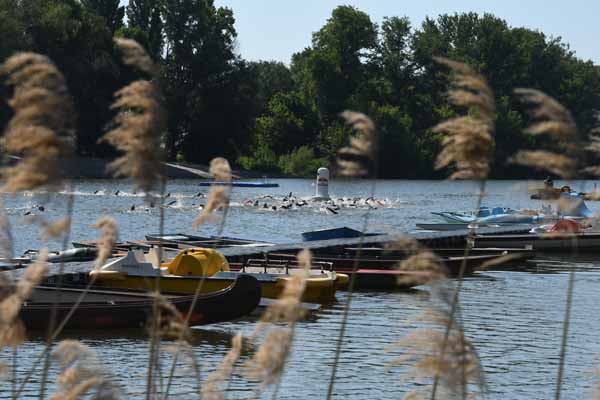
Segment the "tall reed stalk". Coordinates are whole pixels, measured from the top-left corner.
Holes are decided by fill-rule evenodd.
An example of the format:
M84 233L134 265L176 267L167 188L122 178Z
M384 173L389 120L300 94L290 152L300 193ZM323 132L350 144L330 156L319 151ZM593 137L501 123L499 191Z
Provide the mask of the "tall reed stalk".
M452 87L449 93L449 98L452 103L467 109L468 114L445 121L437 125L433 130L447 135L442 144L443 148L437 158L436 167L439 169L454 165L455 171L450 175L450 179L474 179L480 182L479 194L476 202L475 213L480 207L485 191L485 184L490 168L490 160L495 145L494 138L496 111L494 95L485 78L466 64L439 57L435 57L437 62L448 67L452 72ZM466 245L455 288L451 299L448 321L440 350L440 360L444 357L459 304L459 298L466 267L466 259L470 248ZM441 374L436 371L430 399L435 400ZM471 238L474 234L474 227L468 232Z
M356 178L367 177L372 181L370 192L371 196L375 196L376 182L378 174L378 144L376 127L372 120L364 114L352 111L345 111L340 115L345 121L358 134L350 138L350 145L341 149L338 154L339 175ZM358 261L361 255L364 241L364 232L367 230L370 210L365 213L361 234L349 284L347 298L344 307L340 329L336 342L335 353L328 386L327 399L331 399L333 393L347 325L356 281L356 272L359 266Z

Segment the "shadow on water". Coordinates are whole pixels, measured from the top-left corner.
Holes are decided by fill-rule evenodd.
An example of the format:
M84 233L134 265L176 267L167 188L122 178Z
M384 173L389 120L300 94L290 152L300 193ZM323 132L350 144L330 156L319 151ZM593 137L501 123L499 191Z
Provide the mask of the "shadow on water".
M131 342L149 342L149 336L148 331L143 329L135 329L120 329L107 331L97 330L66 330L58 336L57 341L69 339L82 340L89 342L110 342L116 339ZM189 343L194 346L199 345L208 345L228 347L236 333L225 330L219 329L210 329L191 327L188 339ZM28 335L29 341L33 343L41 343L46 341L46 336L45 332L39 331L30 331ZM177 338L163 338L163 342L175 342Z

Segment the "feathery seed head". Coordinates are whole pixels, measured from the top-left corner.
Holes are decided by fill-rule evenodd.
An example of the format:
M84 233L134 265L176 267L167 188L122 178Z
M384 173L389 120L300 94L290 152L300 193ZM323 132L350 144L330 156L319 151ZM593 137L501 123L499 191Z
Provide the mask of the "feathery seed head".
M232 340L232 347L217 367L216 371L209 375L202 387L201 391L203 400L220 400L224 399L223 390L220 386L223 383L229 380L233 371L233 369L240 356L242 350L243 338L242 334L238 333Z
M436 255L428 250L422 249L411 255L401 262L398 267L399 272L400 270L409 273L398 277L399 284L403 284L410 283L419 285L435 283L447 277L447 270Z
M516 89L515 93L527 103L533 105L530 114L535 121L532 125L527 128L526 132L532 135L548 135L553 138L562 149L567 152L567 155L546 151L520 151L508 161L518 164L535 168L541 170L545 170L567 179L574 178L578 161L569 154L579 151L578 146L574 143L577 139L577 126L570 112L556 100L543 92L533 89Z
M71 218L66 217L58 220L54 222L42 224L43 228L42 237L45 242L51 238L55 238L58 237L69 230L71 225Z
M449 92L449 100L456 105L466 107L470 113L466 116L454 118L440 123L432 130L447 135L442 144L443 148L436 161L436 169L441 169L453 165L456 170L449 179L485 179L489 172L489 161L495 144L494 137L494 124L496 109L494 95L485 78L466 64L440 57L434 57L435 61L448 67L452 70L453 87Z
M132 178L137 186L147 194L162 180L162 151L161 136L165 130L166 124L166 117L162 104L162 96L159 89L151 81L137 80L116 93L116 100L110 108L118 110L118 115L114 118L115 127L103 136L100 141L107 142L115 147L124 154L109 165L110 170L114 172L115 176Z
M339 173L345 176L358 177L368 175L369 169L375 162L377 155L377 137L375 125L370 118L361 113L353 111L345 111L340 115L351 128L358 133L356 136L350 138L350 145L339 150L338 154L339 156L338 161Z
M158 68L152 59L141 45L135 40L124 38L115 38L114 41L123 54L123 62L128 65L135 67L153 76L157 75Z
M8 83L14 86L14 93L8 104L13 108L14 115L7 127L3 143L6 152L23 156L16 166L2 169L2 175L6 180L3 190L13 193L24 190L33 190L44 186L57 187L62 184L62 160L71 155L73 150L74 108L63 76L48 57L33 53L19 53L9 58L0 69L0 74L8 76Z
M567 179L574 177L576 166L576 161L570 157L556 153L542 150L528 151L522 150L509 159L510 162L521 165L532 167L538 169L547 171Z
M193 224L193 228L197 229L206 222L214 218L213 212L219 209L227 210L229 206L231 187L221 186L213 186L209 194L206 205L204 207L201 214L196 219Z
M210 163L209 171L216 181L230 181L232 178L231 169L228 160L224 158L220 157L215 157L217 158L212 159Z
M78 341L74 340L63 340L57 345L53 354L58 361L61 368L61 372L57 380L59 384L58 390L52 397L53 400L64 399L70 399L75 400L91 390L95 390L94 398L99 398L111 400L120 398L122 397L120 388L104 376L104 372L101 367L100 363L93 352L89 347Z
M100 239L97 243L97 255L94 263L97 270L102 267L106 261L112 254L113 249L118 238L118 227L115 219L111 217L105 216L98 219L94 225L94 227L100 231Z

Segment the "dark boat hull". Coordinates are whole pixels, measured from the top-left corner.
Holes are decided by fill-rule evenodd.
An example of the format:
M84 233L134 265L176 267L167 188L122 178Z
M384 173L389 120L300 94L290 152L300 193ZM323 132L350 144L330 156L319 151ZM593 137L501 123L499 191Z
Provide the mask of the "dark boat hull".
M52 308L56 309L56 321L62 321L68 316L79 298L83 295L83 299L70 316L64 329L106 329L139 328L147 325L153 315L154 299L145 293L138 291L94 287L86 293L82 285L86 284L83 274L68 274L63 277L63 287L57 289L58 276L51 277L42 285L36 287L30 299L23 304L19 316L29 330L48 329ZM249 314L259 305L261 294L260 284L253 277L242 275L230 287L220 291L199 296L194 302L194 295L166 294L164 298L184 316L191 310L189 325L200 325L233 320ZM168 307L161 307L161 319L168 318L171 313Z

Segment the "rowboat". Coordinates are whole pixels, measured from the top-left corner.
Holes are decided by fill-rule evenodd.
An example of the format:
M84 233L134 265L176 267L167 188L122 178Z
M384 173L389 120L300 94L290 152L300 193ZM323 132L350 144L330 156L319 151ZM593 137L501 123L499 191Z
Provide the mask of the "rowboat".
M280 186L276 183L260 182L255 182L233 181L208 181L206 182L200 182L198 186L229 186L233 187L256 188L275 188Z
M367 254L349 252L340 254L336 254L316 253L313 257L313 263L330 263L334 271L352 276L352 271L356 269L362 271L358 274L386 275L390 281L389 287L393 286L389 272L383 273L379 271L389 271L394 269L407 257L406 253L387 254L384 250L378 254ZM455 255L439 256L440 263L445 266L450 276L458 276L463 268L463 274L471 274L484 264L506 254L499 251L495 253L468 255L470 256ZM268 253L268 262L273 263L279 260L289 260L295 257L293 254L283 253ZM522 261L531 256L531 254L525 252L514 256L511 261ZM374 276L368 278L386 280L386 278L377 278ZM367 283L370 279L364 279ZM370 288L368 285L363 288Z
M146 326L153 314L154 297L143 291L126 290L93 286L88 290L83 289L90 279L88 274L78 273L51 276L34 289L29 299L22 305L19 316L27 328L32 330L47 329L52 308L56 309L56 321L63 321L74 308L64 328L69 329L99 329L138 328ZM248 315L259 305L261 293L257 280L247 275L241 275L228 287L216 292L201 295L194 299L194 295L175 293L163 293L164 298L184 316L191 310L189 322L189 326L229 321ZM162 319L173 316L168 307L160 307ZM10 290L5 289L0 295L2 299L10 294Z
M477 235L470 240L470 245L475 248L488 247L518 247L535 250L554 251L571 251L574 249L591 250L600 248L600 232L583 232L579 233L534 233L511 235Z
M91 273L100 284L111 287L144 289L151 288L158 283L161 290L189 293L193 293L197 290L204 293L221 290L229 285L241 275L249 275L255 278L260 284L262 296L268 298L279 298L285 287L292 277L288 272L272 270L259 272L250 270L242 271L230 270L229 264L221 254L212 249L184 249L172 260L168 262L159 262L156 249L152 249L148 254L138 251L129 251L127 255L106 264L102 268ZM319 270L311 272L306 280L306 287L301 301L311 303L326 303L334 300L336 291L347 283L348 276L331 271Z

